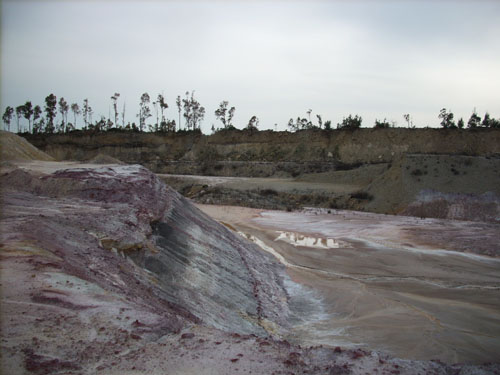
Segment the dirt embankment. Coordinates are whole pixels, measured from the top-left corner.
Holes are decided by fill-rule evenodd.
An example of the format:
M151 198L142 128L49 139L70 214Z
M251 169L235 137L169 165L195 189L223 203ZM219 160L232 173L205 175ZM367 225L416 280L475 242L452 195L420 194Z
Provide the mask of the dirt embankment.
M462 156L458 155L413 155L407 155L393 163L387 171L379 176L364 189L371 199L362 208L367 211L381 213L394 213L415 216L467 220L498 222L500 218L500 158Z
M462 156L413 154L404 156L392 163L364 165L353 169L301 175L296 178L244 178L159 175L163 180L185 195L200 203L235 205L259 208L289 210L299 209L304 206L343 209L436 218L496 222L500 221L500 158Z
M481 129L474 131L431 129L361 129L354 131L301 131L297 133L265 131L260 132L232 131L220 132L210 136L183 133L164 135L145 133L129 133L111 132L99 134L77 133L66 135L25 135L28 141L57 160L88 160L102 153L130 164L142 164L157 173L192 174L231 176L265 177L273 175L294 176L309 172L324 172L354 165L392 162L405 154L457 154L475 156L492 156L500 154L500 132L496 129Z
M38 149L24 139L12 133L4 131L0 131L0 160L3 162L18 160L43 160L47 161L54 160L52 157Z

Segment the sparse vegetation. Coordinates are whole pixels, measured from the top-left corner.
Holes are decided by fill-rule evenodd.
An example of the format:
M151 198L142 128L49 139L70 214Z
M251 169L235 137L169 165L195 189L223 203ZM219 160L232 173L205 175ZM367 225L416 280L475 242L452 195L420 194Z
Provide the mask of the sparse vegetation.
M259 119L255 115L251 117L247 125L247 129L251 131L257 131L258 129Z
M8 106L7 106L3 115L2 118L3 121L6 126L7 130L10 131L10 124L14 113L14 109L12 107Z
M442 108L438 116L441 120L441 126L446 129L451 128L457 128L457 127L453 119L454 119L454 115L450 110L449 112L446 108Z
M200 125L204 117L205 113L205 109L194 97L194 92L193 90L190 97L188 92L186 92L186 98L182 100L184 108L184 117L186 122L186 126L187 130L193 130L200 129Z
M218 120L220 120L223 125L223 128L226 129L234 127L232 123L232 120L234 116L235 111L235 107L234 106L229 109L227 108L228 106L228 101L224 101L220 103L219 108L215 111L215 115Z
M378 129L389 128L391 127L391 125L384 117L384 120L380 121L376 119L375 122L374 128Z
M407 127L410 128L414 128L413 119L412 119L410 114L404 114L403 117L407 123Z
M474 110L470 118L469 118L467 127L471 129L475 129L476 128L480 125L481 121L481 119L477 114L475 110Z
M343 119L342 123L337 124L337 129L343 129L352 130L357 129L361 127L362 120L362 116L355 115L353 118L352 115L347 116L349 117Z
M12 118L15 116L17 126L15 130L19 133L67 133L75 130L82 131L100 132L121 130L135 132L148 132L172 133L178 131L201 131L200 127L205 115L205 109L194 97L194 92L186 91L184 100L178 95L175 102L178 115L178 123L165 117L165 110L169 108L163 94L158 94L156 101L151 102L151 98L147 92L141 95L139 104L138 123L132 122L125 123L125 101L121 113L121 124L119 120L118 101L120 93L114 93L111 97L111 108L108 118L100 113L98 121L93 121L94 110L90 107L88 98L84 99L82 107L75 103L69 104L62 96L58 101L55 95L51 94L45 98L45 117L41 117L41 107L33 104L29 101L16 107L7 106L2 117L5 130L11 131ZM332 122L328 120L324 121L323 116L319 114L312 115L313 111L310 109L306 111L307 117L290 118L287 124L288 130L292 132L306 130L323 129L327 131L332 131ZM212 123L212 133L222 130L239 130L233 122L235 107L229 107L229 101L222 101L214 113L216 117L222 124L222 129L216 129ZM487 111L482 119L475 110L467 122L467 129L488 128L500 128L500 119L493 118ZM444 107L438 115L441 127L446 129L465 128L465 122L462 117L455 123L454 114ZM360 128L362 124L362 116L350 114L337 124L337 130L351 130ZM373 127L377 129L396 128L398 123L384 120L376 119ZM259 131L258 127L259 123L257 116L252 116L246 125L242 129L250 130L252 134ZM411 114L403 114L408 128L415 128ZM67 116L70 109L73 113L73 122L68 122ZM78 129L78 118L81 114L84 126ZM22 124L22 118L28 121L27 127ZM184 118L184 127L181 126L181 113ZM150 117L155 119L152 124L147 122ZM58 111L61 118L55 123ZM313 123L312 119L316 118L318 123ZM275 132L279 124L274 124Z

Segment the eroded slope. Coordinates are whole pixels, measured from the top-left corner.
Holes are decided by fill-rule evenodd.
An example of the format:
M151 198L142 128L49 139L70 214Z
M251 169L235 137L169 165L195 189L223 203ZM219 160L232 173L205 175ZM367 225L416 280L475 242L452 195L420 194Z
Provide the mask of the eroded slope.
M83 366L77 358L84 358L89 344L93 346L94 361L110 349L104 348L110 340L121 346L142 332L147 336L155 337L179 331L187 323L203 323L233 332L266 334L264 327L283 327L287 314L286 295L279 283L278 267L271 258L232 234L224 227L206 216L141 166L117 166L103 168L62 170L38 178L18 169L2 177L3 195L2 223L2 293L3 303L2 330L8 342L4 348L9 356L20 357L42 346L46 354L67 361L70 356L75 366ZM63 351L57 350L54 340L65 342ZM71 325L78 329L78 335Z

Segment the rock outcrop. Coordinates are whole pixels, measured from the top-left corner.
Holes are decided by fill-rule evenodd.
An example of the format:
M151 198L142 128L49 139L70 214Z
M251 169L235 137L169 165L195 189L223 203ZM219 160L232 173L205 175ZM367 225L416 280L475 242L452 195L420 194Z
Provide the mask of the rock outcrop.
M242 334L267 335L266 327L285 327L288 310L285 293L280 280L280 267L270 256L236 236L223 226L212 220L177 193L165 185L153 174L141 166L118 166L90 169L81 168L61 170L38 178L19 168L2 177L2 296L7 306L3 311L2 321L4 337L11 339L21 333L22 325L33 322L31 317L25 322L14 304L25 304L29 315L44 320L44 326L69 310L75 312L84 329L93 330L96 323L83 324L83 320L103 322L106 332L124 328L123 311L140 323L127 327L127 338L140 327L146 336L157 337L166 333L179 332L186 323L199 323ZM62 332L60 337L80 355L78 344L69 332ZM45 334L33 327L32 335L42 341ZM19 356L18 348L6 346L5 352ZM21 340L29 350L35 349Z
M470 366L394 359L382 354L359 349L325 348L306 348L280 340L280 332L287 329L289 313L288 297L282 283L285 276L281 267L272 257L209 218L142 166L124 166L62 169L42 176L18 168L0 177L2 192L0 266L1 288L1 372L8 374L101 374L200 373L215 374L292 372L316 374L331 373L354 374L384 372L415 374L420 373L491 373L499 370L498 365Z

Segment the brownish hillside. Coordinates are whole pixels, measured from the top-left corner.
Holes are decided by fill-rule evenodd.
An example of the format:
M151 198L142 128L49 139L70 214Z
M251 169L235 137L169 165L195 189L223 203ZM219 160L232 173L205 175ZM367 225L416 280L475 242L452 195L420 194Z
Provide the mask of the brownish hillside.
M127 163L142 164L157 173L202 174L233 176L267 176L280 174L291 175L307 172L323 172L347 165L372 163L391 162L406 154L443 154L479 156L489 156L500 155L500 131L496 129L481 129L474 131L433 129L361 129L354 131L301 131L297 133L265 131L252 133L247 131L224 131L210 136L183 133L164 135L145 133L125 133L113 132L93 134L87 133L74 133L67 135L30 135L26 137L32 144L58 160L89 160L100 153L108 155Z

